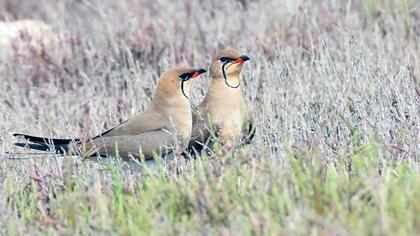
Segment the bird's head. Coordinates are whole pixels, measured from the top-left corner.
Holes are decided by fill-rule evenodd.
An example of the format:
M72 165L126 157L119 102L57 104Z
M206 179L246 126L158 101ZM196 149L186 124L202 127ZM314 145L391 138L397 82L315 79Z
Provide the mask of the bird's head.
M238 79L241 71L243 63L249 60L249 57L240 53L240 52L233 49L226 49L219 51L214 55L211 66L211 73L213 79L220 79L220 78L224 79L227 86L232 87L239 87L239 81L231 81L230 77L235 77L233 78Z
M192 81L198 77L202 74L206 72L206 70L202 68L197 69L186 67L174 67L176 68L170 69L162 74L158 82L157 89L157 95L164 97L177 97L177 96L189 99Z

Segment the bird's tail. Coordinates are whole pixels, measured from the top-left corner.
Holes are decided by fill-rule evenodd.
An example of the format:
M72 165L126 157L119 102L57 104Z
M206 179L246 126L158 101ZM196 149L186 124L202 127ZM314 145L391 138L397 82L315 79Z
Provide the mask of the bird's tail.
M81 143L79 139L59 139L51 138L39 137L17 133L12 135L16 137L21 137L25 139L27 142L15 143L16 146L23 147L36 150L45 151L54 151L54 152L59 154L63 154L67 152L71 143Z

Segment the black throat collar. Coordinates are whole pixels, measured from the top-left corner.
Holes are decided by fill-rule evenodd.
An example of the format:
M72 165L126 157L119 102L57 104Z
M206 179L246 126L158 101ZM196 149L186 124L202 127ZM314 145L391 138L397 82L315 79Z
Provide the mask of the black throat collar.
M226 73L225 69L226 69L225 67L227 66L228 62L226 62L222 64L222 71L225 83L228 87L235 89L239 87L240 86L240 82L238 79L238 84L235 86L234 86L230 84L229 83Z

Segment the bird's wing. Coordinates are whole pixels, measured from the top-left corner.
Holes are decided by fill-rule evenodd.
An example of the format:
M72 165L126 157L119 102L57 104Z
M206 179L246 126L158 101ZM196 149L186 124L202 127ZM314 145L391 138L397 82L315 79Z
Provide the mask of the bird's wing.
M168 126L168 121L161 113L154 111L150 110L143 113L126 121L111 129L91 139L95 139L99 137L121 136L128 135L136 135L141 134L146 132L160 129L164 128Z
M246 144L250 144L255 135L256 131L256 127L253 119L252 118L246 122L245 133L243 139L244 143Z
M116 137L116 140L122 141L127 140L129 141L127 145L132 146L135 144L130 139L122 137L132 136L134 138L141 136L143 140L147 143L146 151L153 147L153 143L149 138L157 136L152 132L150 137L147 135L143 137L141 134L145 134L152 131L157 131L161 132L168 124L161 113L155 112L150 110L124 122L117 126L91 139L90 142L105 137L107 142L113 140L108 137ZM82 145L80 139L59 139L40 137L22 134L14 134L14 136L22 137L31 143L16 143L17 146L46 151L55 149L57 153L63 153L67 151L71 143L78 145ZM169 142L161 137L164 137L163 133L158 136L162 138L162 143ZM139 145L144 141L140 141Z
M151 157L155 154L159 155L172 152L176 147L177 141L175 135L164 129L160 129L158 130L150 131L132 135L133 134L127 135L128 134L110 136L104 135L92 140L87 143L89 150L101 155L105 155L127 157L129 156L138 157L142 154L147 158Z
M254 110L251 106L248 106L248 117L245 124L244 131L244 135L243 140L245 143L246 144L250 144L254 137L256 132L255 119L255 114L256 114Z

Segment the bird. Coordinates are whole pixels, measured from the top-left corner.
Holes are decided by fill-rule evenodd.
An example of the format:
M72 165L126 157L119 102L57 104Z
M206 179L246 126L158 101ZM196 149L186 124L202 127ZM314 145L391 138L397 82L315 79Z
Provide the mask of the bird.
M26 139L27 142L15 143L16 146L43 151L52 151L62 155L77 150L85 150L83 155L88 156L115 156L123 158L134 158L138 160L143 158L147 160L154 158L155 155L173 153L178 144L182 147L186 147L189 141L192 129L192 116L189 96L193 79L206 72L204 68L196 69L185 67L176 67L165 72L161 75L158 81L155 93L148 108L142 113L120 124L115 127L85 141L78 139L60 139L39 137L17 133L12 135Z
M189 146L189 151L193 150L198 151L202 150L206 145L210 139L215 138L226 144L233 145L241 140L247 143L253 138L255 131L250 110L241 89L240 74L242 69L243 63L249 60L250 58L233 49L227 48L216 53L213 57L210 68L211 82L207 93L203 101L193 112L193 129Z

